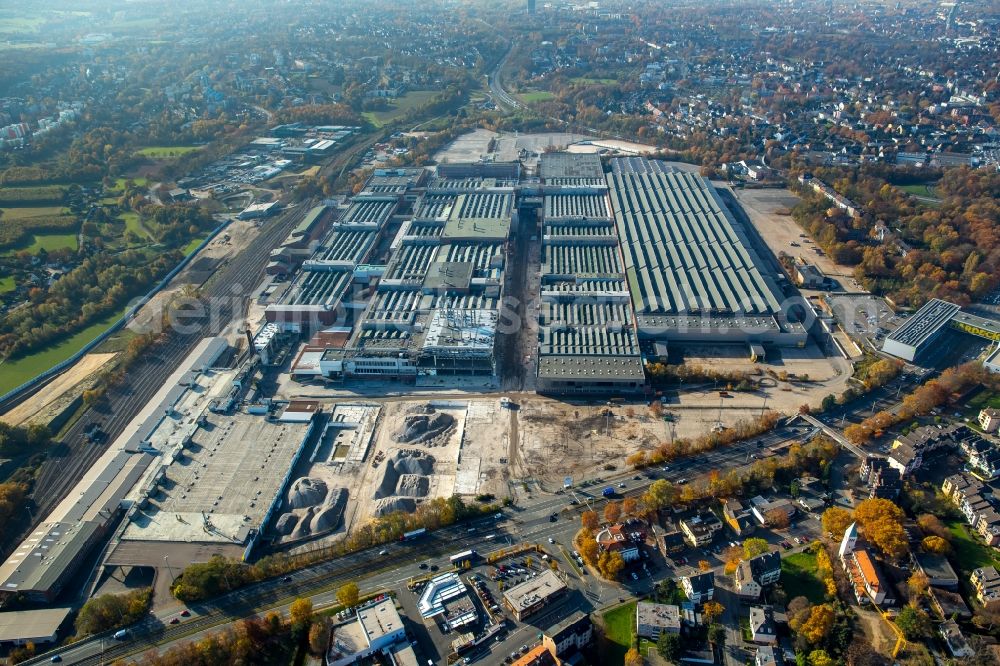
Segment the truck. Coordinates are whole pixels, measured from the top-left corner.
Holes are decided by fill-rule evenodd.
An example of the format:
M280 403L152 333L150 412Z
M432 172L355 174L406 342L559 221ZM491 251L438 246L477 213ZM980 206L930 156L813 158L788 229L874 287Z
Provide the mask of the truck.
M606 498L610 498L614 496L615 492L614 488L610 486L608 486L602 491L602 495Z

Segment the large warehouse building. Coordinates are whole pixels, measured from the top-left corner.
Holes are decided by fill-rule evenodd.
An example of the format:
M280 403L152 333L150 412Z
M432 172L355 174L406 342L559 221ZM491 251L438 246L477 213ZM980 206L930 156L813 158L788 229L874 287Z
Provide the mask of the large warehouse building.
M1000 341L1000 322L962 312L960 306L940 299L931 299L902 325L884 339L882 350L904 360L912 362L928 349L941 333L950 328L995 341Z
M742 225L735 221L712 186L703 178L693 173L671 172L647 160L632 158L625 160L611 159L612 171L606 177L638 334L641 339L687 342L769 343L784 346L804 346L808 336L802 324L790 320L783 310L776 275L766 269Z
M519 173L498 163L487 178L473 175L459 178L431 177L413 203L413 211L395 233L384 265L366 266L373 277L370 300L363 304L345 345L309 353L319 358L308 364L310 372L332 379L359 378L389 378L432 384L458 376L489 378L496 376L495 350L508 238L517 222L515 205L515 181L496 176ZM450 164L450 172L476 174L475 169Z
M634 392L644 384L644 374L624 272L601 163L597 155L548 153L541 156L540 171L543 187L541 276L539 306L539 342L537 376L537 389L546 392Z

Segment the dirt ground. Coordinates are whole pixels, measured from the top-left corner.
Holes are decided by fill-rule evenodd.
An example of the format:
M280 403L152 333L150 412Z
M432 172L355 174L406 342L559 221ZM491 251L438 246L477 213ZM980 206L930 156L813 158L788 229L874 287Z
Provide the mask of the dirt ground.
M499 441L509 441L510 412L500 408L497 398L476 400L422 400L388 401L367 406L369 413L362 420L374 430L370 437L355 439L353 433L344 433L328 442L320 442L313 463L303 475L323 481L329 489L346 488L348 495L343 524L332 536L341 535L356 525L364 524L376 515L380 506L402 500L417 503L429 499L457 494L468 499L480 494L491 494L500 498L507 494L506 447L496 446ZM433 459L433 467L423 474L411 471L403 473L426 477L404 492L403 475L388 469L399 454L412 458ZM432 429L427 439L406 436L407 427L415 416L438 417L449 423L440 431ZM324 410L332 413L334 406L329 405Z
M0 417L5 423L15 426L34 420L45 423L50 420L49 415L53 409L58 409L58 403L62 403L62 398L112 360L117 353L94 353L86 355L70 368L56 378L42 390L25 400L12 410ZM74 398L77 392L73 392Z
M800 201L799 197L786 188L769 188L767 189L736 189L732 190L735 197L745 209L753 224L767 244L776 255L781 252L802 258L802 261L815 265L828 276L838 278L844 288L850 291L861 291L860 285L853 281L853 271L851 267L835 263L825 253L821 256L812 250L816 244L800 237L803 232L788 212ZM792 242L799 243L799 247L791 246Z

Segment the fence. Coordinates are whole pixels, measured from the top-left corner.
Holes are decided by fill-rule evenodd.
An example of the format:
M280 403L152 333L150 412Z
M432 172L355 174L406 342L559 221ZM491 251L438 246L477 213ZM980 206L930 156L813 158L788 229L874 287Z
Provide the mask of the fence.
M187 266L189 262L231 222L227 219L213 230L207 238L203 241L191 252L155 286L106 330L68 358L20 385L0 397L0 414L8 410L13 401L36 388L42 383L59 374L103 342L111 335L117 332L127 324L143 306L147 303Z

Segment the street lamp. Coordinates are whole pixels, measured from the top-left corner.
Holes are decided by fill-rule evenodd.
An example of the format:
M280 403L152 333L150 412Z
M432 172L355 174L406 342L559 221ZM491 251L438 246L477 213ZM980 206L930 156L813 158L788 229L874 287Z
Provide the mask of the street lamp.
M175 580L172 572L172 568L170 567L169 562L168 555L164 555L164 558L163 558L169 573L171 577L172 584Z

